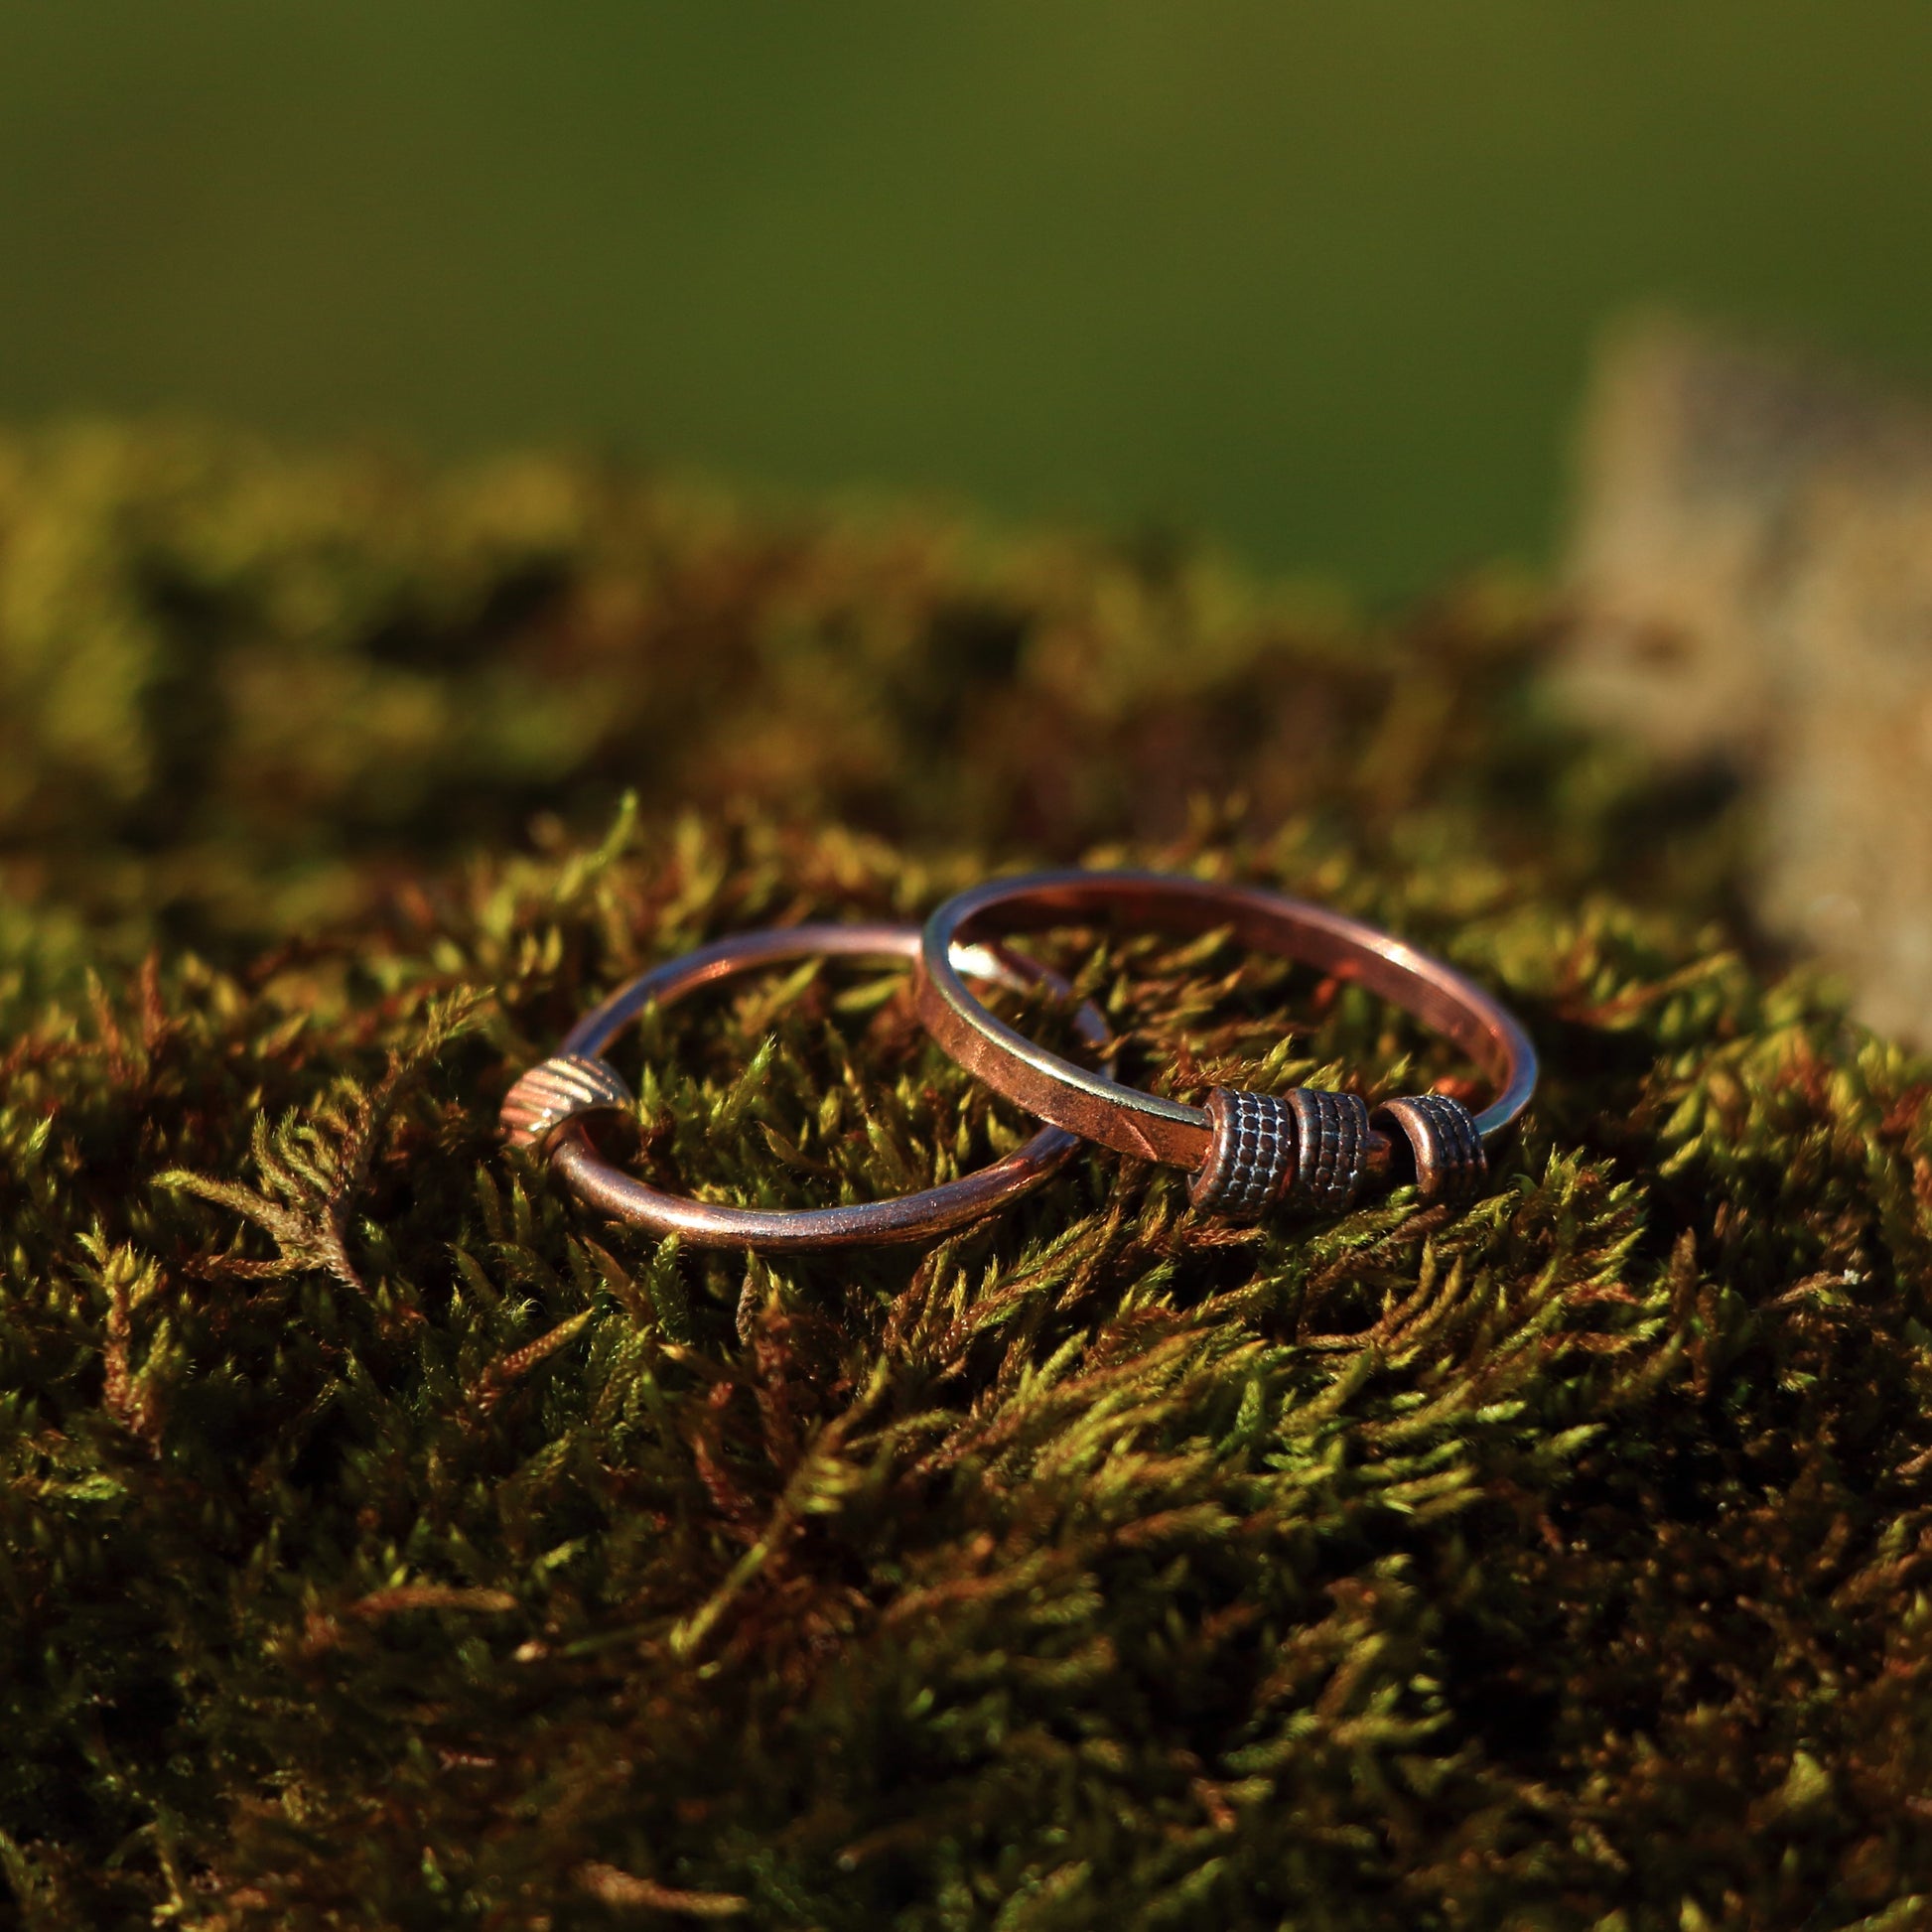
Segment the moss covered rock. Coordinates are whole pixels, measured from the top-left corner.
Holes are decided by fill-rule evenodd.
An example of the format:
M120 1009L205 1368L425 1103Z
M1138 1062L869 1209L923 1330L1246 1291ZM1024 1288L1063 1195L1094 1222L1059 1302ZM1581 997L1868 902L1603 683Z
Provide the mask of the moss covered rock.
M1908 1926L1932 1887L1932 1077L1726 925L1732 829L1543 715L1535 605L1491 585L1386 623L1266 591L1187 551L738 504L534 460L456 479L365 456L296 457L191 431L88 429L0 451L0 1330L6 1615L0 1861L21 1925L581 1926L704 1919L820 1928ZM997 1222L927 1253L767 1262L691 1255L590 1217L492 1132L496 1098L597 994L704 936L776 918L917 913L989 864L1050 854L1132 859L1283 884L1393 925L1505 992L1544 1049L1548 1081L1484 1200L1456 1215L1398 1194L1339 1220L1242 1230L1195 1222L1179 1175L1093 1156ZM1026 1131L925 1045L893 979L847 972L753 984L630 1039L645 1163L678 1185L780 1206L900 1189L990 1157ZM1278 1084L1326 1068L1375 1095L1451 1067L1377 1002L1216 947L1066 934L1061 954L1150 1074L1187 1037L1176 1092L1256 1066Z

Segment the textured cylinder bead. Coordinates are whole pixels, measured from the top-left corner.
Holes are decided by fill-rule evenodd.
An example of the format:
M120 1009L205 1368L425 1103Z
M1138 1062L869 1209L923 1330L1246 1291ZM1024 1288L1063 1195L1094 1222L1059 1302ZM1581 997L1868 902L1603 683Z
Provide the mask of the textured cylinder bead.
M1342 1212L1353 1204L1365 1179L1370 1128L1367 1107L1358 1095L1296 1087L1286 1097L1295 1126L1296 1160L1283 1195L1284 1205L1320 1212Z
M1449 1095L1433 1092L1391 1100L1376 1111L1375 1123L1406 1144L1411 1153L1419 1198L1430 1202L1463 1200L1479 1190L1487 1174L1487 1160L1482 1138L1468 1109Z
M1295 1162L1295 1125L1286 1103L1276 1096L1216 1087L1205 1102L1212 1133L1208 1154L1189 1186L1189 1201L1197 1211L1237 1218L1256 1218L1274 1203Z
M623 1079L604 1060L582 1055L556 1055L527 1070L510 1088L499 1109L499 1123L511 1144L544 1148L566 1123L580 1117L625 1113L633 1097Z

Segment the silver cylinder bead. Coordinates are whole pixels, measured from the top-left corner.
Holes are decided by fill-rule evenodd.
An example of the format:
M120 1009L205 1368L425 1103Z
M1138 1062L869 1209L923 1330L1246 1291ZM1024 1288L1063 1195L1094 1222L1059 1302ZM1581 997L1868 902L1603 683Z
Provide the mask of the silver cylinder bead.
M1464 1200L1480 1190L1488 1171L1482 1138L1468 1109L1449 1095L1433 1092L1390 1100L1377 1110L1375 1120L1394 1142L1410 1151L1418 1196L1425 1202Z
M1190 1185L1189 1202L1198 1211L1252 1219L1279 1205L1311 1212L1342 1212L1354 1203L1365 1179L1369 1116L1357 1095L1299 1088L1279 1097L1217 1087L1205 1103L1212 1130L1209 1152Z
M1283 1195L1284 1206L1328 1214L1344 1211L1353 1205L1365 1181L1370 1122L1366 1105L1358 1095L1300 1087L1291 1090L1286 1099L1296 1127L1296 1162Z
M1216 1087L1205 1104L1213 1132L1208 1153L1189 1186L1189 1201L1196 1211L1243 1219L1257 1218L1274 1203L1295 1161L1294 1123L1285 1102L1277 1096Z

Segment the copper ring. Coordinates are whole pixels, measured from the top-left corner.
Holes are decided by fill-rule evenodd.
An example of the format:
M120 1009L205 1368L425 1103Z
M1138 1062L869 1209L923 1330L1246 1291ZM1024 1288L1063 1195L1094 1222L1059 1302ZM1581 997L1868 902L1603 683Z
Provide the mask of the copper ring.
M1316 1207L1342 1207L1372 1176L1415 1178L1423 1195L1466 1193L1480 1176L1484 1152L1523 1111L1538 1079L1535 1049L1515 1016L1476 984L1419 949L1342 913L1265 890L1154 873L1065 870L995 881L959 894L935 910L924 929L916 992L919 1018L950 1056L1027 1112L1120 1152L1194 1172L1196 1206L1248 1214L1287 1197ZM1224 929L1244 945L1367 986L1463 1049L1493 1084L1496 1094L1461 1134L1447 1117L1461 1104L1439 1094L1423 1109L1369 1117L1358 1097L1300 1090L1283 1097L1220 1093L1206 1109L1130 1087L1051 1054L994 1016L972 995L951 961L954 946L1010 932L1103 922L1188 934Z
M977 1172L931 1188L885 1201L790 1211L743 1208L705 1202L659 1190L609 1164L585 1131L589 1119L629 1107L628 1088L601 1056L612 1039L651 1003L663 1008L702 988L759 967L810 957L917 960L921 938L917 928L884 923L816 923L728 935L630 981L575 1026L555 1055L520 1076L501 1105L501 1123L511 1142L540 1148L579 1197L602 1211L701 1247L796 1251L907 1242L933 1237L982 1219L1048 1178L1080 1143L1074 1134L1045 1126L1015 1152ZM1016 988L1043 982L1068 992L1064 981L1039 964L1000 947L963 945L948 952L948 970ZM1097 1008L1084 1003L1074 1018L1082 1038L1099 1050L1112 1035Z

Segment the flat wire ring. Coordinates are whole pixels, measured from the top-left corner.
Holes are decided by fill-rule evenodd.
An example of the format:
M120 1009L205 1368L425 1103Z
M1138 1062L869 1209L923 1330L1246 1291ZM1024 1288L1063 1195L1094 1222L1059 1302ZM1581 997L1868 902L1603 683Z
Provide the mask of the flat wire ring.
M582 1199L602 1211L700 1247L799 1251L917 1241L978 1221L1047 1179L1079 1144L1075 1136L1049 1125L996 1164L938 1186L884 1201L802 1210L750 1209L705 1202L661 1191L612 1166L597 1153L580 1120L562 1126L549 1148L552 1164ZM760 967L812 956L916 961L921 940L917 928L885 923L815 923L724 936L628 983L573 1028L556 1054L593 1060L649 1004L664 1008L700 989ZM999 947L962 945L948 953L948 968L1014 988L1042 983L1070 992L1064 981L1041 965ZM1085 1002L1074 1020L1082 1038L1099 1050L1112 1036L1098 1009Z
M1207 1111L1116 1082L1044 1050L989 1012L970 992L953 963L953 949L963 941L1011 932L1107 922L1191 935L1223 928L1248 947L1365 985L1460 1047L1496 1086L1496 1096L1474 1121L1486 1145L1500 1136L1527 1104L1538 1078L1536 1052L1523 1028L1499 1002L1453 969L1404 942L1334 910L1254 887L1222 885L1178 875L1124 871L1061 871L999 880L961 893L939 906L924 926L915 993L919 1017L949 1056L1025 1111L1122 1153L1199 1172L1209 1151L1213 1130ZM1381 1134L1372 1135L1371 1163L1386 1166L1390 1147Z

